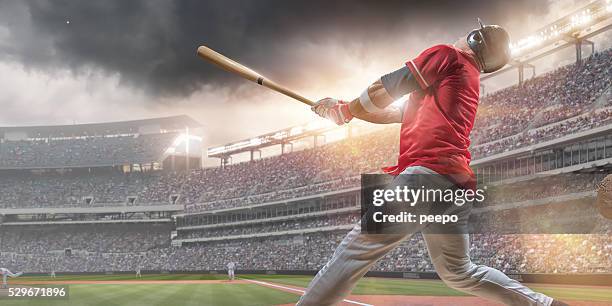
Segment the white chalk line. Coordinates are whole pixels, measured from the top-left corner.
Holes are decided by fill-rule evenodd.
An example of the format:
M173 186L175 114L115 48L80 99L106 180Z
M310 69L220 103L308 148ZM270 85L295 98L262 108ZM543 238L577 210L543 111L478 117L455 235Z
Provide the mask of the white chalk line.
M291 291L300 292L302 295L306 292L303 290L297 289L283 286L266 282L248 279L240 278L245 281L250 282L261 285L266 286L283 289ZM375 306L371 304L362 303L360 302L347 299L342 300L345 302L363 306Z

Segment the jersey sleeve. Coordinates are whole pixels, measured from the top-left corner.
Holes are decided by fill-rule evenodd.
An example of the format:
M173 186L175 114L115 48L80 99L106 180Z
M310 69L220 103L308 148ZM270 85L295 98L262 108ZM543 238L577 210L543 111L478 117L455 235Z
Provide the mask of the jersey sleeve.
M426 89L439 80L452 73L457 65L457 51L451 47L446 45L438 45L425 50L415 58L407 62L406 65L412 73L421 89Z
M395 71L385 75L381 77L381 82L383 86L387 92L392 98L396 100L407 94L411 92L419 89L420 87L412 73L407 66L403 66L403 67Z

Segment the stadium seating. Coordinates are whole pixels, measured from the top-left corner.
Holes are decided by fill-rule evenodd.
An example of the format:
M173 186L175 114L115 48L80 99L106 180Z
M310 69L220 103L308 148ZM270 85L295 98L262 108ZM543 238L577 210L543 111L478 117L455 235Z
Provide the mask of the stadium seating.
M32 234L21 235L19 242L12 239L0 245L0 259L7 268L22 268L28 271L45 272L53 271L82 272L131 271L138 267L147 270L185 271L190 270L222 270L229 260L238 262L239 269L278 270L319 270L324 264L347 232L323 232L293 236L255 239L187 245L179 248L159 245L152 247L153 243L143 241L167 242L168 234L157 230L144 235L145 230L137 227L119 236L116 231L99 227L74 234L71 230L69 235L58 232L37 237ZM609 273L612 263L610 235L506 235L478 234L471 237L471 256L475 263L488 265L509 273ZM389 253L372 268L376 271L411 271L432 272L433 268L422 237L418 234ZM66 256L61 248L77 245L88 250L84 253L73 249L71 256ZM69 242L61 239L71 238ZM58 249L62 252L50 252Z
M53 138L13 141L8 140L0 143L0 168L49 168L102 166L117 165L136 162L149 162L157 160L177 135L176 133L118 136L98 136L71 138Z
M471 136L474 144L482 144L524 132L531 129L547 125L585 113L602 106L595 103L600 96L610 87L612 68L610 64L612 49L608 49L594 55L580 66L574 64L562 67L538 77L528 80L521 86L516 85L493 93L486 96L482 99L477 120ZM611 101L606 101L608 105Z

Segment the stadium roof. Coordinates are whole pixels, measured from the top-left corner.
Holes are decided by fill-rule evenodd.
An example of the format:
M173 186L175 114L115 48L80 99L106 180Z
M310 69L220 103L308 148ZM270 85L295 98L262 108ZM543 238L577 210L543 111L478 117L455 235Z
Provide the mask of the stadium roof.
M326 121L311 121L310 123L294 126L251 138L238 141L219 146L212 147L208 148L207 153L208 157L214 157L221 158L244 152L248 152L253 150L257 150L266 147L286 143L299 139L322 134L328 131L338 129L338 127Z
M4 135L11 132L25 132L31 137L40 137L94 135L117 134L125 134L138 133L140 128L144 126L158 126L162 130L172 131L176 130L185 129L186 127L193 128L201 127L201 124L192 118L186 115L174 116L136 120L98 123L63 125L29 126L0 127L0 135Z
M569 46L576 45L580 48L583 42L588 42L587 39L605 32L612 28L612 0L598 0L592 2L570 14L564 16L542 27L528 36L511 43L512 58L509 64L504 68L492 73L482 76L481 80L489 79L506 72L512 69L554 53ZM577 61L581 60L581 53L577 53Z

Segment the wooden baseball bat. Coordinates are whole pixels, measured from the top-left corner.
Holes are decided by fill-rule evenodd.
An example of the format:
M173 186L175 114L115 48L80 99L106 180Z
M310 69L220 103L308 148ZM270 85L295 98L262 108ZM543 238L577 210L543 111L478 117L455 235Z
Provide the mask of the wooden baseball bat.
M223 55L205 46L200 46L197 50L197 55L227 71L237 74L246 79L288 96L297 100L310 106L314 105L314 102L291 90L283 86L264 77L258 73L243 65L230 59Z

